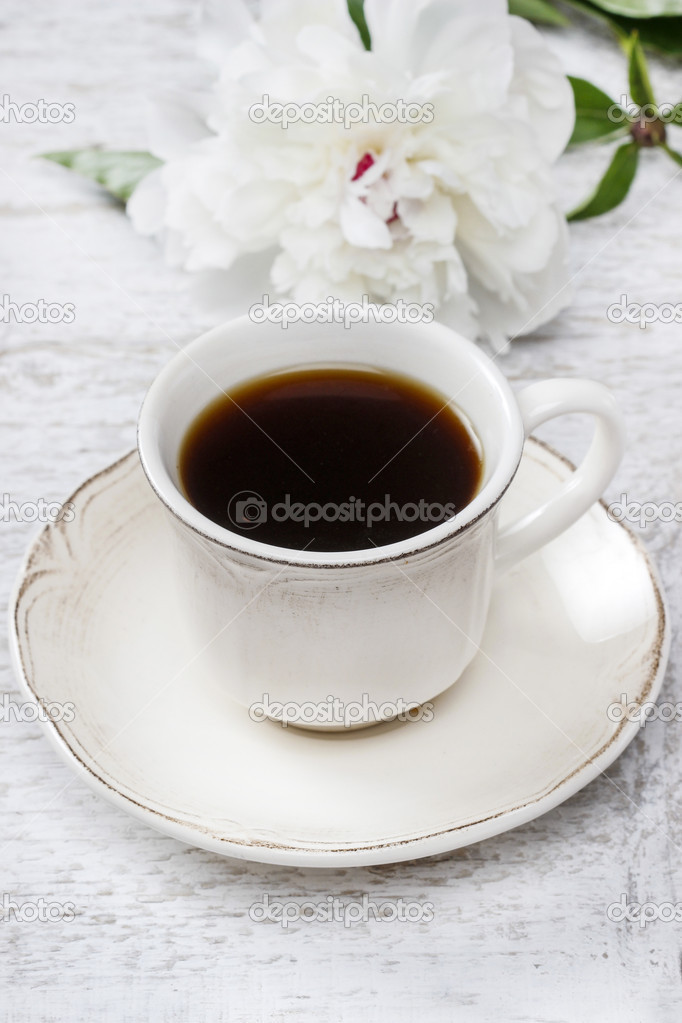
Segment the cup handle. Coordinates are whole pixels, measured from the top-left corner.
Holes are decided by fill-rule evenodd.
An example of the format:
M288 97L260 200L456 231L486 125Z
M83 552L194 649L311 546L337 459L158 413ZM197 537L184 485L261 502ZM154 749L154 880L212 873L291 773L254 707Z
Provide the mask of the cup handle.
M623 454L625 431L623 418L612 393L604 386L594 381L578 379L551 379L529 385L516 396L521 413L526 439L540 424L564 414L580 412L591 413L597 420L591 445L583 461L556 494L536 509L515 522L499 530L496 545L496 571L501 574L518 562L555 538L570 526L600 497L616 471Z

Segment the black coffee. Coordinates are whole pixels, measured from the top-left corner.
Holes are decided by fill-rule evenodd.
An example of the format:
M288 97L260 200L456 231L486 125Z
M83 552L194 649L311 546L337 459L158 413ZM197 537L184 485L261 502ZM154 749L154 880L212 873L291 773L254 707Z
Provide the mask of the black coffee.
M466 425L440 395L411 379L375 369L297 369L248 381L211 403L192 424L179 451L180 480L190 502L207 517L232 531L269 544L297 550L348 551L386 545L422 533L451 517L474 497L482 476L481 448Z

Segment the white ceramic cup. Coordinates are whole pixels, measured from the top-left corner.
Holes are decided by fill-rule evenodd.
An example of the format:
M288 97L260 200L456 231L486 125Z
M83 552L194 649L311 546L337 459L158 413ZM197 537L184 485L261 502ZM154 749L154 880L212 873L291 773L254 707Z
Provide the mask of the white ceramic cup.
M201 336L173 358L151 386L140 413L138 436L139 456L150 484L166 508L177 538L178 584L185 593L198 645L233 699L251 710L252 717L267 715L310 727L344 727L370 724L424 704L454 683L475 655L484 630L495 572L505 570L564 531L599 498L622 458L623 423L612 394L599 382L571 379L533 383L515 396L495 363L473 344L441 324L356 324L349 330L341 324L256 324L244 316ZM352 552L300 551L271 546L219 526L195 509L184 496L178 474L178 453L190 423L218 395L250 379L286 369L351 365L382 368L420 380L452 403L470 422L483 448L483 481L473 500L451 519L399 543ZM499 505L519 466L525 438L542 422L572 411L590 413L597 419L593 441L583 464L547 503L501 531L497 524Z

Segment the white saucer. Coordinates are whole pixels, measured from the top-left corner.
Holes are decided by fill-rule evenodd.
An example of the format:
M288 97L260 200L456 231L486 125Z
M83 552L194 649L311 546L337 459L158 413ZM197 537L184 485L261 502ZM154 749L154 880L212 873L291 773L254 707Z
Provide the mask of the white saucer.
M210 677L187 628L173 583L172 550L162 509L143 476L134 452L87 481L74 495L75 520L46 527L29 551L13 600L11 634L16 671L29 693L48 704L72 704L75 711L43 726L59 750L92 787L137 818L178 839L223 854L261 861L320 867L388 862L440 853L493 836L536 817L568 798L611 764L638 732L637 721L612 722L606 709L625 692L631 702L655 699L668 655L669 638L660 588L642 546L598 504L562 537L518 567L497 586L480 654L455 686L435 701L432 719L382 725L349 734L317 734L257 721L223 694L219 680ZM531 440L515 482L504 500L503 514L513 516L547 496L572 469L559 455Z

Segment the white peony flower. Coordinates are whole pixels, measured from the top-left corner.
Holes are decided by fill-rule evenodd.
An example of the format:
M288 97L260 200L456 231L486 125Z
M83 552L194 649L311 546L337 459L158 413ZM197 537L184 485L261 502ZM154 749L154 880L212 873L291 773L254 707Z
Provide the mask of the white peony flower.
M366 0L365 11L373 48L366 52L344 0L262 0L260 18L254 19L242 0L224 0L207 12L202 51L219 69L211 94L161 108L152 128L151 149L167 162L141 182L128 205L134 225L144 233L165 232L168 260L201 274L210 292L221 297L221 313L243 311L269 291L301 302L340 299L433 303L440 319L470 336L486 336L499 346L511 335L528 332L552 317L567 301L567 224L557 205L551 169L571 134L575 114L571 87L540 35L527 21L507 15L506 0ZM257 123L248 112L268 95L270 103L363 103L363 96L377 104L415 103L431 114L413 123L380 123L372 116L364 123Z

